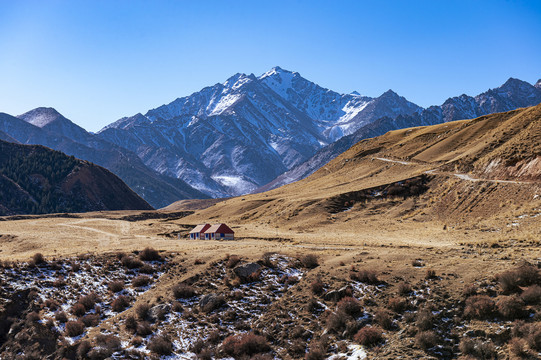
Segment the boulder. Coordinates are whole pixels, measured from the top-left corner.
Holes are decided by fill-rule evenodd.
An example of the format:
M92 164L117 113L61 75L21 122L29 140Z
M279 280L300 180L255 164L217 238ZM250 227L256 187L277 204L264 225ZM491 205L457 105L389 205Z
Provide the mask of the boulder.
M243 265L237 266L234 270L235 273L239 278L244 279L248 279L259 271L261 270L262 266L257 263L248 263Z
M347 296L352 296L353 290L349 285L347 285L337 290L333 290L328 292L324 295L324 299L328 301L338 301Z
M149 314L149 318L154 322L158 320L162 320L164 319L166 314L168 314L171 310L171 306L168 304L161 304L155 306L150 309Z

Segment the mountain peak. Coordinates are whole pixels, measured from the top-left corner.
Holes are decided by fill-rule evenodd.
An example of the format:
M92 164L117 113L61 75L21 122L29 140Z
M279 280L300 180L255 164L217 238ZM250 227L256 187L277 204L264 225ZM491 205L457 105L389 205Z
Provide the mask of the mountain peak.
M535 87L539 89L541 89L541 79L539 79L534 86Z
M257 79L254 74L247 75L243 73L237 73L226 80L226 81L223 85L227 88L237 89L243 85L252 81L257 80Z
M63 117L56 109L49 107L39 107L29 111L21 115L17 116L19 118L31 124L41 128L54 121L58 119Z
M267 77L276 76L280 77L280 75L287 75L291 76L297 74L299 74L298 73L284 69L278 66L275 66L268 71L262 75L261 75L260 79L263 79Z
M358 96L362 95L357 91L352 91L350 94L351 95Z
M388 90L381 95L381 97L399 97L399 95L391 89Z
M500 85L500 89L518 88L521 87L531 87L532 85L525 81L511 77L501 86Z

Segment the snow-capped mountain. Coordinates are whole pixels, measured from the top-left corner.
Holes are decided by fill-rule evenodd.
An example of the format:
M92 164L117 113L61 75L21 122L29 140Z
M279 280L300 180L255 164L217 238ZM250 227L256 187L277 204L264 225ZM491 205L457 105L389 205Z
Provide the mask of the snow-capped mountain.
M449 98L440 106L432 106L420 112L414 112L408 115L401 114L397 116L384 116L361 127L352 134L345 136L321 149L313 156L304 162L282 174L271 182L261 187L256 191L267 191L302 179L310 175L359 141L384 134L389 131L408 127L434 125L439 123L457 120L474 118L492 113L509 111L522 107L532 106L541 103L541 79L534 86L524 81L511 78L501 86L473 97L464 94L457 97Z
M390 91L377 98L372 98L355 94L340 94L321 87L305 79L298 73L275 67L259 77L252 75L236 74L223 83L204 88L200 91L149 111L144 115L139 114L116 121L98 132L100 137L137 153L146 165L161 173L180 178L199 190L214 196L228 196L248 193L265 184L314 155L320 148L383 116L394 116L419 112L421 108Z

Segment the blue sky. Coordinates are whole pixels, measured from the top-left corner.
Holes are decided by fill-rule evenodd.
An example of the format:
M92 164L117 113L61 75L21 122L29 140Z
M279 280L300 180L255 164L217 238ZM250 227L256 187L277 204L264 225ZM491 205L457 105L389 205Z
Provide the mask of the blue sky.
M436 1L432 0L314 1L160 1L112 0L72 1L49 0L26 1L0 0L0 111L17 115L39 106L54 107L67 117L88 130L95 131L118 118L146 111L219 82L238 72L260 74L277 65L298 72L306 78L332 90L348 93L355 90L365 95L378 96L389 88L423 107L442 103L446 98L464 93L473 95L500 85L511 76L534 83L541 77L541 1L500 0Z

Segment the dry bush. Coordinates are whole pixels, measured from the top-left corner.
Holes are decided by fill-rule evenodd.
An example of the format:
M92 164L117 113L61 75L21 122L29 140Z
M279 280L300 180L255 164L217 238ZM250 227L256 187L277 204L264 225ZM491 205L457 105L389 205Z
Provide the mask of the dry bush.
M425 278L426 280L435 279L437 278L435 271L431 269L427 269L425 274Z
M407 302L405 299L394 297L396 298L390 298L388 301L388 308L397 313L401 313L406 310L407 306Z
M322 309L322 307L320 303L314 298L311 298L308 302L306 306L307 311L308 311L311 313L316 313Z
M509 352L516 357L521 358L533 358L533 355L529 348L527 341L523 339L519 338L512 338L509 342L508 344Z
M345 330L347 323L350 319L350 317L346 314L344 312L338 311L339 312L332 313L327 316L326 321L326 327L329 332L341 333Z
M205 348L201 350L199 354L197 354L197 358L201 360L212 360L214 354L212 350L208 348Z
M32 257L31 261L32 261L34 265L38 265L43 264L46 262L44 257L43 254L39 253L35 253Z
M418 312L416 318L416 323L417 327L421 330L428 330L432 328L433 327L434 319L433 315L431 311L427 309L423 309Z
M137 330L137 326L138 324L136 318L132 315L130 315L126 318L125 323L126 329L131 332L136 332Z
M350 278L354 281L356 281L368 284L375 285L379 284L380 282L375 271L371 270L360 270L358 271L350 271Z
M146 263L139 269L140 273L147 274L153 274L157 271L156 270L152 265Z
M116 336L112 334L98 334L96 337L96 343L101 347L115 351L117 351L121 349L121 343L120 339Z
M492 317L496 311L496 306L493 300L489 297L485 295L476 295L466 299L465 307L464 312L464 316L468 318L481 319L487 319Z
M311 292L316 295L321 295L324 291L324 286L325 286L321 279L319 277L315 279L310 285Z
M227 257L226 267L232 269L230 268L234 268L240 261L241 260L239 256L235 255L231 255Z
M158 251L153 248L150 247L146 247L139 255L139 259L145 261L158 261L162 260L161 256L160 256Z
M153 332L151 325L148 322L144 321L137 325L137 331L136 329L137 335L139 335L145 337L152 334Z
M177 312L179 313L183 311L183 307L181 303L177 301L174 301L172 305L172 311Z
M521 295L522 300L527 304L532 305L539 305L541 302L541 287L537 285L533 285L525 289Z
M80 342L77 348L76 354L78 359L83 359L87 358L87 355L92 348L92 347L89 341L88 340L84 340Z
M100 301L99 296L95 293L93 292L89 294L79 298L78 303L82 304L85 308L88 311L94 308L95 304Z
M64 311L60 311L55 314L55 319L60 323L66 323L68 321L68 317L66 313Z
M120 312L127 308L129 305L129 300L126 296L120 295L111 303L111 307L113 311L118 312Z
M75 321L68 321L65 326L66 332L69 337L72 337L77 336L83 334L85 326L83 322L79 320Z
M124 288L124 282L122 281L113 281L108 284L108 288L111 292L116 293L122 291Z
M324 360L326 357L326 352L323 345L319 342L317 342L313 341L310 346L309 350L306 354L305 356L305 360Z
M415 337L415 344L420 348L426 351L427 350L437 345L439 341L439 339L435 332L428 330L430 331L422 331L418 333Z
M149 304L147 303L140 303L135 307L135 311L138 317L138 318L143 320L147 318L149 314L150 308L151 308Z
M273 268L275 268L275 265L273 261L272 260L273 253L271 252L267 252L265 253L264 253L261 259L261 263L265 266L272 269Z
M151 279L149 276L143 275L139 275L132 280L132 285L135 287L144 287L150 284L151 283Z
M30 323L34 323L40 321L41 318L38 312L32 311L34 312L30 312L26 317L26 320Z
M180 298L185 299L190 298L196 295L195 289L191 286L185 283L181 283L176 285L173 287L173 293L175 298Z
M201 259L198 258L194 261L194 265L198 265L205 264L205 263L206 262Z
M297 340L292 341L288 348L287 349L288 353L295 359L302 358L303 354L304 356L306 352L306 347L305 342L299 339L295 339Z
M71 261L70 263L70 267L71 271L75 273L79 272L81 267L79 263L75 261Z
M518 337L522 338L526 340L530 348L537 351L541 351L541 323L535 323L527 324L522 321L516 321L511 333L512 337Z
M85 327L92 327L97 326L100 322L101 319L99 315L95 314L88 314L79 319L84 323Z
M397 288L398 294L402 296L406 296L410 294L412 292L412 288L410 284L405 282L402 282L398 284Z
M121 260L122 265L129 269L141 268L144 264L141 260L134 258L130 256L124 256Z
M465 286L462 292L462 294L464 297L468 297L472 296L477 295L478 289L479 288L475 285L472 284L470 285Z
M464 338L461 341L459 345L459 349L463 355L470 355L478 359L496 359L497 355L497 352L494 346L491 342L484 342L480 340Z
M520 287L528 286L538 284L541 280L540 276L539 271L536 267L528 263L524 263L516 268L502 273L496 276L504 293L511 293L520 291Z
M344 313L353 317L357 317L361 315L363 311L362 312L362 307L359 301L356 299L352 297L346 297L344 298L338 302L337 307L338 312L344 312Z
M78 317L82 316L86 313L86 309L84 305L80 303L77 303L72 306L70 311L71 311L72 314Z
M238 358L246 356L252 356L256 354L264 353L269 351L270 347L266 339L262 336L256 335L252 333L248 333L244 334L236 335L229 336L225 338L222 344L222 349L225 354Z
M48 299L44 301L44 306L48 307L51 311L56 311L58 309L59 305L57 301L49 299Z
M377 309L374 315L374 322L376 323L382 328L386 330L390 330L392 327L392 319L387 310L383 309Z
M380 328L367 326L362 328L355 334L354 339L355 341L364 346L370 347L379 344L383 339L382 331Z
M308 254L301 256L299 260L300 260L302 264L305 268L312 269L318 266L319 266L319 261L317 255L313 254Z
M171 354L173 350L173 346L171 340L167 337L162 335L158 335L150 339L147 348L153 352L159 355L169 355Z
M512 320L524 317L526 314L524 306L525 306L524 301L520 298L516 296L507 296L500 298L497 304L498 311L503 318L510 320Z
M56 288L62 288L66 286L66 282L63 276L59 276L53 283L53 286Z

